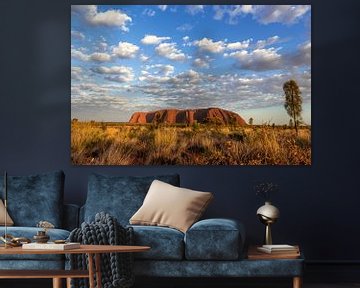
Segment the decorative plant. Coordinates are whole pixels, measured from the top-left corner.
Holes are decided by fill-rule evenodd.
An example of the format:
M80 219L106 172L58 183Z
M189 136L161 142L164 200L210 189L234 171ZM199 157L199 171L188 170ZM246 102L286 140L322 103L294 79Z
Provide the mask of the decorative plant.
M54 228L55 226L51 223L47 221L39 221L37 225L37 227L42 228L44 228L42 229L46 232L44 233L47 233L47 230L50 229Z
M258 182L254 187L255 193L266 201L270 201L272 193L273 193L279 190L279 186L278 185L271 182Z

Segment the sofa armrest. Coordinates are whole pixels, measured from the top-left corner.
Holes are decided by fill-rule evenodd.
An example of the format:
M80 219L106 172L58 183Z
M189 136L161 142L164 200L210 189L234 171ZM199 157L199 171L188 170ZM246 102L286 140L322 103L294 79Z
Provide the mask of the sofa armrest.
M64 204L63 209L63 228L70 231L78 227L79 227L79 206L74 204Z
M217 218L207 219L196 222L186 233L185 238L185 258L189 260L234 260L239 258L242 253L245 240L245 229L243 224L238 221L233 219Z

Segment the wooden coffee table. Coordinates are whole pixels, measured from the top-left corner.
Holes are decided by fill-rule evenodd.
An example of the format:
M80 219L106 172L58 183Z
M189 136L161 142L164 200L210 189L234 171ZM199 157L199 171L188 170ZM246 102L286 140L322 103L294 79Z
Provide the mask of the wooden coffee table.
M95 288L95 281L93 275L95 274L97 288L102 288L101 279L101 259L100 254L105 253L115 253L138 252L144 252L151 248L147 246L134 246L112 245L81 245L79 249L63 250L26 250L21 247L3 248L5 247L0 248L0 254L8 255L10 254L14 255L37 254L87 254L89 262L88 263L88 270L0 270L0 279L20 279L24 278L28 279L33 278L53 278L53 288L58 288L62 287L62 279L67 278L68 287L72 278L89 278L89 288Z

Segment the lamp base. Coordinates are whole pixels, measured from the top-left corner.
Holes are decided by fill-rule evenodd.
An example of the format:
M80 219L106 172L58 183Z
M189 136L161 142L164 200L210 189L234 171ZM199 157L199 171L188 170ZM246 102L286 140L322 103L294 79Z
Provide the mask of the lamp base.
M265 232L265 236L264 243L267 245L272 245L272 238L271 229L271 225L269 222L267 225L266 223Z

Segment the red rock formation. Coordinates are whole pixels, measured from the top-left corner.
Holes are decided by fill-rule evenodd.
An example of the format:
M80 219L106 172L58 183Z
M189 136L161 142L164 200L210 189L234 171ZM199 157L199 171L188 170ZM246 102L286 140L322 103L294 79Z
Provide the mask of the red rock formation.
M136 112L130 117L129 123L136 123L140 124L153 123L164 123L173 124L177 123L186 124L192 124L196 122L199 123L211 123L222 124L224 125L229 124L246 125L245 120L235 112L230 111L218 108L207 108L203 109L188 109L184 110L170 109L161 110L149 112Z

